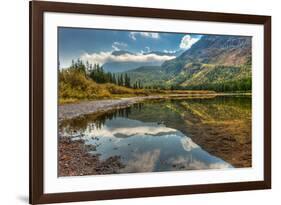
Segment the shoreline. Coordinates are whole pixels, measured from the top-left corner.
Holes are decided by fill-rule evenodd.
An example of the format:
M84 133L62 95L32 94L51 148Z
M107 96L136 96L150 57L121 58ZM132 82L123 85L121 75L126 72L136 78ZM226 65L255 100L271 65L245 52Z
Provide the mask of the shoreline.
M124 167L119 156L114 156L110 157L105 160L101 160L98 154L94 155L89 154L89 151L97 149L94 145L86 145L83 140L79 140L73 141L67 137L59 137L58 156L59 160L58 167L58 177L79 176L109 174L113 174L118 173L118 170Z
M180 113L181 119L180 123L171 119L169 114L164 117L160 113L153 114L150 109L146 113L144 120L140 115L133 119L146 121L149 117L151 112L151 121L156 122L162 121L165 126L178 130L192 139L192 141L198 145L204 150L210 154L219 158L230 164L236 168L244 168L252 166L252 155L251 148L252 144L251 135L251 123L250 119L243 117L241 118L217 120L215 124L213 120L217 114L222 115L225 109L229 109L233 113L237 113L236 109L232 109L227 106L219 110L212 106L212 110L216 110L220 113L211 112L210 118L202 118L202 113L204 113L204 108L197 105L198 101L192 102L183 102L178 113ZM106 174L112 174L119 173L119 170L125 166L116 155L104 160L101 159L98 154L94 155L87 153L96 149L95 145L88 145L84 143L82 139L78 140L71 140L68 135L59 134L59 173L60 177L67 176L93 175ZM112 100L102 100L83 102L75 104L71 104L64 105L64 109L75 112L79 109L82 121L87 121L89 116L91 121L97 116L102 115L107 112L110 113L119 106L127 107L134 103L145 101L147 99L172 99L179 98L188 99L197 98L211 100L218 96L248 96L251 94L241 93L216 93L201 95L164 95L135 97ZM91 114L87 113L82 117L81 110L89 113L89 109L97 111ZM80 122L80 117L77 123L81 126ZM98 107L102 106L103 110ZM69 123L67 119L65 122ZM73 123L76 121L74 118ZM153 108L158 108L158 106ZM71 123L71 118L69 118Z
M124 108L143 101L148 100L166 99L171 98L209 98L219 96L232 96L239 95L248 96L252 93L207 93L203 94L199 93L187 94L168 94L156 95L144 96L140 96L125 98L116 99L100 100L85 101L76 103L59 105L58 106L59 109L58 116L59 121L71 119L88 114L94 114L94 113L110 111L110 110Z

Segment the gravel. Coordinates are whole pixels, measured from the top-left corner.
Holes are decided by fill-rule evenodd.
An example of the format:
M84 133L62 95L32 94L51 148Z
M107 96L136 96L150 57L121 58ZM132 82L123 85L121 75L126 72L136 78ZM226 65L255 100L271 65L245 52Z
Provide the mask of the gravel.
M83 115L88 114L99 112L102 112L114 109L127 107L135 103L142 101L146 99L159 99L164 97L162 96L142 96L144 97L139 97L125 98L110 100L102 100L90 101L73 104L71 104L59 105L59 120L70 119Z

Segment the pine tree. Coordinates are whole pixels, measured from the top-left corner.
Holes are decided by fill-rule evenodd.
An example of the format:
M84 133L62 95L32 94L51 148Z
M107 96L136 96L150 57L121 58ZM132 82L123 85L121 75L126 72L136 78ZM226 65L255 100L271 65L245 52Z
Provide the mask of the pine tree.
M120 78L120 86L123 86L124 85L123 76L121 73Z
M130 79L128 75L126 74L128 73L125 73L124 80L124 85L129 88L130 86L131 88L130 83Z
M112 75L112 83L115 84L116 84L116 78L114 72Z

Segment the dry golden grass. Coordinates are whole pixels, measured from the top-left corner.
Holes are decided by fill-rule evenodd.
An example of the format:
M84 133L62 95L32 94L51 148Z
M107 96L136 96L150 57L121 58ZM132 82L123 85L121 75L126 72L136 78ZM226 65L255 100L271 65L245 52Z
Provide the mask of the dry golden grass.
M128 95L132 96L141 95L148 95L149 91L142 89L133 89L108 83L104 84L99 84L90 79L83 73L77 70L72 69L68 69L61 72L59 76L59 104L71 103L84 100L94 100L103 99L116 98L117 96L121 97L123 95L127 96Z

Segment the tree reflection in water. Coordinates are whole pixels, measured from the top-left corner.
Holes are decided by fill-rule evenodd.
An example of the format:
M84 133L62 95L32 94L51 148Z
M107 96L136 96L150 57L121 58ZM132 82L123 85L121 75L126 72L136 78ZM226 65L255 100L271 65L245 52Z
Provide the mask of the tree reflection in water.
M136 112L141 112L142 106L143 108L143 103L137 103L135 104L134 104L130 107L123 108L112 110L105 112L101 112L99 113L86 115L72 119L68 120L68 119L61 122L60 121L59 127L60 131L64 132L75 133L82 133L86 131L88 129L92 129L96 128L97 129L101 129L104 125L106 121L107 120L111 120L117 117L123 117L128 118L132 111L132 109Z
M222 159L235 167L250 167L252 158L251 149L251 96L219 96L221 97L198 99L167 99L146 101L141 103L137 103L129 107L103 112L88 115L70 120L65 120L59 124L60 135L78 136L93 132L99 133L98 130L109 131L105 126L107 126L116 119L121 119L136 120L142 122L155 123L156 127L161 125L178 130L206 151L211 154ZM182 145L186 153L191 147L187 146L193 145L185 140L181 140L184 144ZM127 124L120 125L119 129L129 128ZM108 144L108 141L102 141L105 139L100 138L100 142ZM139 145L145 142L138 138ZM200 165L199 161L192 164ZM178 149L175 147L169 147L169 149ZM127 145L122 148L117 149L126 149ZM156 142L161 145L161 140ZM210 167L207 165L201 166L202 167ZM165 141L169 141L167 139L161 138ZM117 147L110 147L114 150ZM138 167L135 163L133 167ZM141 129L139 126L135 129ZM220 167L213 165L211 167ZM119 133L118 137L122 135Z

